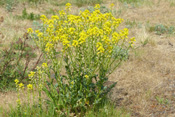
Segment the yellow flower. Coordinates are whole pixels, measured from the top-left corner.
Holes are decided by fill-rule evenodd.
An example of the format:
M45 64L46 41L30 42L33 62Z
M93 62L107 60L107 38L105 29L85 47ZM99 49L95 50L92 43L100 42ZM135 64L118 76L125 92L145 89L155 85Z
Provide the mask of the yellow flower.
M19 80L17 79L14 80L16 85L17 84L19 83Z
M24 84L22 83L20 83L19 86L19 88L23 89L24 88Z
M136 41L135 38L136 37L134 37L130 39L130 43L129 41L131 47L133 47L134 42Z
M105 35L102 39L103 42L104 40L105 44L109 45L111 41L112 40L108 39L110 38Z
M65 13L62 9L60 12L59 10L59 14L62 18L65 14Z
M72 4L68 3L67 2L66 7L70 7L71 5Z
M98 5L97 3L94 8L97 9L101 8L100 7L99 3Z
M32 28L28 28L27 31L27 33L33 33L33 29Z
M17 99L16 101L19 106L21 103L20 99Z
M41 37L43 36L43 33L42 32L38 32L38 35L36 36Z
M48 52L54 47L52 43L47 43L46 46L45 51Z
M110 21L106 21L108 22L105 22L104 26L106 26L110 28L112 25Z
M71 28L73 27L69 28L68 32L72 35L74 33L75 29L76 28Z
M34 77L35 73L36 72L31 71L28 75L28 77L31 77L29 78Z
M101 46L97 49L98 53L96 54L104 53L105 49L104 50L103 46Z
M120 38L120 34L119 34L116 32L115 31L112 35L112 42L115 44L119 42Z
M46 16L45 15L41 15L40 18L41 20L45 20L46 18Z
M96 47L98 48L103 45L99 42L97 42Z
M56 15L54 15L53 14L52 19L54 19L58 20L60 18Z
M66 5L66 10L68 10L69 11L71 7L71 5L72 4L68 3Z
M73 40L73 42L72 46L77 47L78 45L78 41L77 40Z
M62 43L63 45L64 46L65 46L66 50L69 46L70 48L70 41L66 40L68 39L63 39Z
M74 82L74 81L72 81L71 83L73 86Z
M39 33L40 31L39 30L35 30L35 33Z
M33 85L32 84L28 84L27 86L28 90L32 90L33 89Z
M130 39L130 41L135 42L135 40L136 42L135 37L134 37Z
M90 77L87 75L83 76L87 79Z
M111 3L110 6L112 9L114 7L114 3Z
M80 44L84 43L86 40L86 38L84 37L80 37L79 40L78 40Z
M42 66L43 68L47 68L47 66L48 68L47 63L43 63Z

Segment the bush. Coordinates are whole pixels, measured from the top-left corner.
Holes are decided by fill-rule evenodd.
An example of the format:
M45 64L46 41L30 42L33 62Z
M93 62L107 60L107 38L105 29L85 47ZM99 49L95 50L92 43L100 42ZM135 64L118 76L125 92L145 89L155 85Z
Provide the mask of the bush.
M27 35L25 33L24 37L25 36L24 38L20 38L15 42L11 43L10 48L8 49L4 49L0 51L0 90L8 89L9 88L15 88L14 79L18 79L21 81L25 79L27 79L28 71L32 69L29 69L29 64L32 58L36 58L36 54L34 54L34 50L32 48L28 43L27 39L28 39Z
M43 15L40 17L43 22L43 28L40 30L35 30L35 32L29 27L28 32L35 41L43 53L45 60L41 67L37 67L36 73L32 71L29 75L29 77L31 80L31 85L36 88L39 93L39 106L42 111L42 102L41 91L43 90L49 98L48 103L54 106L54 110L55 114L64 114L75 113L77 116L80 112L83 115L87 110L89 108L97 108L106 98L107 93L117 84L115 83L109 86L105 86L105 84L108 80L108 76L119 66L122 61L127 59L128 55L128 51L132 46L135 40L135 38L128 39L128 29L118 30L118 26L124 19L117 19L110 13L101 14L100 10L100 6L98 3L95 7L95 11L91 13L87 10L83 12L80 11L79 15L73 15L69 13L71 5L67 2L65 11L60 11L58 17L56 14L50 19Z

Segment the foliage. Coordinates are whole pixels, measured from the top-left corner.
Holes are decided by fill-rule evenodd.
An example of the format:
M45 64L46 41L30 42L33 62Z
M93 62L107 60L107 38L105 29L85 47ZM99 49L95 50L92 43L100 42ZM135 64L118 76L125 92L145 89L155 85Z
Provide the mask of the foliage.
M19 114L17 110L17 108L11 108L11 110L12 111L8 112L8 116L12 116L13 117L13 116L17 117L21 116L23 117L27 116L34 117L54 117L54 106L52 105L47 104L47 105L40 114L40 110L39 107L36 102L34 105L23 104L21 109L21 113ZM99 110L89 109L87 113L86 112L85 117L122 117L120 116L125 117L130 117L130 115L127 111L123 109L119 109L114 106L115 105L110 102L106 102L102 104L99 108ZM75 114L73 113L69 113L69 115L65 115L62 113L60 113L60 114L56 116L58 117L71 116L75 116Z
M5 0L6 10L10 12L11 12L13 8L14 2L13 0Z
M19 38L19 40L11 44L9 49L5 49L0 51L0 90L4 90L4 89L12 87L14 88L14 79L19 79L21 81L27 78L27 74L28 74L30 60L33 58L36 58L36 56L33 51L32 47L29 45L27 40L28 38L25 33L24 37L25 36L24 38Z
M33 29L38 30L43 30L43 24L41 22L37 21L34 20L32 24Z
M157 100L159 104L165 104L165 105L169 104L169 100L158 96L156 96L156 100Z
M56 15L57 11L51 8L47 10L46 9L45 14L49 14Z
M112 11L105 6L101 6L100 8L100 12L104 14L104 13L108 13ZM93 6L89 6L86 8L81 8L80 10L82 11L89 10L91 13L95 11L95 10Z
M129 21L128 19L125 23L127 28L134 28L132 27L137 26L137 24L135 20L133 21Z
M22 19L35 20L36 20L40 19L40 15L39 14L35 15L32 11L32 13L27 13L26 8L24 8L22 12L22 16L17 16L17 18Z
M75 4L80 7L84 5L91 5L100 4L104 1L102 0L75 0Z
M170 27L160 24L158 24L158 25L150 27L149 31L151 32L155 31L156 34L159 35L167 33L168 34L173 34L175 31L175 27L171 26Z
M129 29L125 28L120 31L118 27L123 20L124 19L117 19L113 17L111 13L101 13L99 9L100 9L100 5L98 4L94 7L95 11L94 10L91 14L89 10L80 11L79 15L74 15L69 13L71 7L71 3L67 3L65 11L59 11L59 15L54 15L50 20L44 15L40 16L43 23L43 28L34 31L29 27L28 32L33 39L41 50L44 56L45 61L40 67L38 66L35 72L31 71L29 75L28 75L31 81L31 86L37 90L39 96L38 99L39 107L42 114L42 108L43 106L41 92L44 91L49 99L47 103L53 105L54 110L54 114L68 115L70 113L74 113L77 115L84 115L89 108L98 109L98 106L103 103L106 98L107 93L117 84L115 83L109 86L105 86L105 84L108 80L108 76L119 66L122 61L127 60L128 56L128 50L134 45L135 38L128 39L128 30ZM18 88L16 89L20 89L20 85L18 81L15 81Z

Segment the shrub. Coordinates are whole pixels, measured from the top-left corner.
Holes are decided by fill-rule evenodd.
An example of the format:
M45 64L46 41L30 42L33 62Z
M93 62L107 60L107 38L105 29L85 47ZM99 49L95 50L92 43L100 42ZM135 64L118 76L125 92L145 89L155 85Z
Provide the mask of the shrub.
M10 48L8 49L4 49L0 51L0 90L2 90L10 88L14 88L14 79L18 79L21 81L27 78L29 68L29 64L32 58L36 58L36 54L34 52L32 48L28 43L27 38L28 40L28 37L24 35L25 36L24 38L20 38L15 42L11 43Z
M78 113L84 114L88 108L97 108L106 98L107 93L114 87L116 83L109 86L105 86L105 84L108 80L108 76L119 66L122 61L127 59L128 55L128 51L133 45L135 38L128 39L128 29L119 30L118 27L123 20L124 19L117 19L110 13L101 14L100 10L100 6L98 3L95 7L95 11L91 13L87 10L83 11L85 12L80 11L79 15L74 15L69 12L71 7L70 3L66 3L66 11L60 11L58 16L54 15L50 20L44 15L41 16L41 20L43 21L43 28L40 30L35 30L35 32L29 27L28 32L35 41L41 50L44 56L45 60L41 67L37 67L36 73L32 71L29 75L31 82L32 86L38 89L39 95L39 106L42 111L42 102L41 91L43 90L49 98L48 103L54 106L55 110L54 109L55 114L57 113L62 114L73 113L80 114Z

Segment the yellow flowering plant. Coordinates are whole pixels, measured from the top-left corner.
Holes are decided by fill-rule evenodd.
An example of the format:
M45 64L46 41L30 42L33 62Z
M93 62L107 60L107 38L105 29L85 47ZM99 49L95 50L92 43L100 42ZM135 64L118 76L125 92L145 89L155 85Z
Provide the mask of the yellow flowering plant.
M110 90L117 83L115 83L108 87L103 85L108 79L108 75L112 73L115 69L122 61L127 59L128 55L128 50L134 45L135 38L128 39L128 29L126 28L119 30L118 26L122 23L123 19L115 18L112 13L108 13L102 14L99 9L100 5L99 4L95 5L95 11L91 12L87 10L83 11L80 11L79 15L70 14L71 4L67 2L65 11L59 11L59 15L54 15L50 19L43 15L41 17L43 24L42 30L36 30L28 29L30 36L34 39L36 43L44 54L45 62L42 66L42 74L43 75L50 80L45 80L45 84L49 85L47 87L43 87L43 89L50 98L56 109L61 110L66 110L62 108L70 108L70 110L76 113L81 111L86 111L88 107L92 106L94 107L101 103L106 97L106 95ZM30 77L33 77L34 73L31 72ZM42 77L38 76L39 80ZM63 71L67 71L64 74Z

